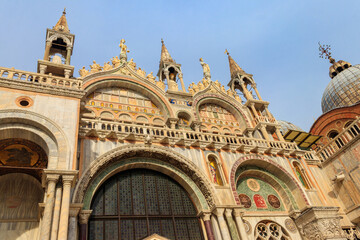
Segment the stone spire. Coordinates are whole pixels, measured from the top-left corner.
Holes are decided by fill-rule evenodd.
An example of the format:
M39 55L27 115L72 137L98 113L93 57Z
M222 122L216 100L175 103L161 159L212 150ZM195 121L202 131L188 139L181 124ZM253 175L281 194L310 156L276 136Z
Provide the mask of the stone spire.
M236 63L230 55L228 51L226 50L225 52L228 56L230 70L231 78L235 77L237 73L240 73L241 75L246 74L244 70Z
M163 39L161 39L162 47L161 51L161 55L160 64L166 62L171 62L175 63L175 62L172 58L165 45Z
M63 14L60 18L56 24L53 28L54 30L59 31L66 33L70 33L70 31L68 27L66 16L66 8L64 8Z

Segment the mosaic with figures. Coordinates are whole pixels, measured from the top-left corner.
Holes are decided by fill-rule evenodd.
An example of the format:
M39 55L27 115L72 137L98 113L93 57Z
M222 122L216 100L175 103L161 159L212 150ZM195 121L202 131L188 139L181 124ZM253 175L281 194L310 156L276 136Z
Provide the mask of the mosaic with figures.
M104 89L99 89L92 93L87 97L87 107L93 110L95 113L97 115L104 119L115 119L131 121L135 120L141 122L149 123L163 124L163 114L161 110L147 97L132 90L124 88L102 88Z
M102 185L95 195L92 202L91 209L93 210L89 225L89 239L142 239L155 233L170 239L191 239L198 240L203 239L198 218L196 216L197 213L188 195L182 187L169 177L150 170L140 169L135 169L114 175Z
M236 119L234 115L224 108L218 105L214 104L204 104L200 106L199 111L200 117L203 124L202 130L219 131L226 132L230 132L241 133L240 129L239 128L239 123Z
M276 211L284 211L285 209L283 204L278 194L272 186L268 183L258 178L252 177L245 177L240 179L237 183L237 190L241 204L245 206L243 207L248 210L254 210L259 211L257 210Z

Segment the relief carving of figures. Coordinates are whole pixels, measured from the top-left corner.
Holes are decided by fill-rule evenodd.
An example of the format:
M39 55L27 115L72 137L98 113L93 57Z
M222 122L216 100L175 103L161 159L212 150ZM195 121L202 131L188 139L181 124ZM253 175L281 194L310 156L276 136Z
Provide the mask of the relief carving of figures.
M168 82L168 86L169 90L176 91L178 91L178 84L173 80L169 80Z
M146 77L148 81L149 81L155 84L155 80L156 78L157 77L153 76L153 72L150 72Z
M198 59L200 60L200 63L203 69L203 75L205 79L209 79L211 78L210 69L209 65L208 64L204 62L202 58Z
M103 69L104 71L112 69L112 65L110 65L110 62L105 62L104 65Z
M128 63L129 67L133 70L135 71L136 69L136 64L133 60L133 59L132 57Z
M225 93L226 93L225 87L222 85L221 87L221 91Z
M236 100L241 103L242 103L242 101L241 97L237 94L235 94L235 100Z
M192 89L193 89L195 93L199 91L199 89L197 85L193 82L192 85Z
M140 68L138 68L136 72L137 72L137 74L145 78L146 74L146 72Z
M90 65L91 71L90 69L90 73L94 73L98 72L102 70L102 67L98 64L97 64L95 60L94 60L92 65Z
M206 78L203 78L202 81L204 85L205 89L206 88L210 85L210 80Z
M234 95L233 90L232 92L230 88L227 92L228 96L233 97L234 97Z
M117 55L116 57L112 58L111 61L113 65L114 68L118 67L120 65L120 61Z
M84 77L88 75L89 73L89 71L85 69L85 66L83 66L83 68L79 70L79 73L81 77Z
M191 88L191 84L188 88L189 93L193 95L194 94L194 90Z

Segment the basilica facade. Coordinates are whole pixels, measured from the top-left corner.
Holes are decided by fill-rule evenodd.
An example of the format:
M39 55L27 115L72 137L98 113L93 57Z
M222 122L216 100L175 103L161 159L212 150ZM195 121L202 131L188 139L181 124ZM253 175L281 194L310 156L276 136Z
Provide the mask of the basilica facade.
M322 105L324 114L318 118L308 134L290 123L275 119L268 108L269 102L262 98L253 76L245 72L227 52L230 72L229 85L225 86L211 78L210 67L201 57L199 66L204 70L198 81L185 88L181 65L175 61L162 41L158 74L147 73L130 58L125 40L121 40L119 53L102 66L95 61L89 67L78 70L81 77L74 77L75 68L71 64L75 35L69 32L65 11L53 29L47 29L44 58L38 61L37 72L28 72L0 66L0 239L74 240L79 239L173 239L244 240L359 239L360 206L359 135L360 67L330 58L330 75L332 79L324 93Z

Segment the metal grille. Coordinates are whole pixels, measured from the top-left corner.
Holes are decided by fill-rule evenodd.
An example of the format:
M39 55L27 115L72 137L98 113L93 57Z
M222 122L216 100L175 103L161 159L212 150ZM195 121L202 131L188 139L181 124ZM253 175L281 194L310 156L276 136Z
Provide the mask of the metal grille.
M133 169L116 175L107 180L100 188L95 195L92 202L91 207L93 211L89 224L89 239L103 240L112 239L142 239L155 233L170 239L189 239L194 240L203 239L199 220L196 216L196 211L192 202L185 190L176 182L165 175L157 172L145 169Z

